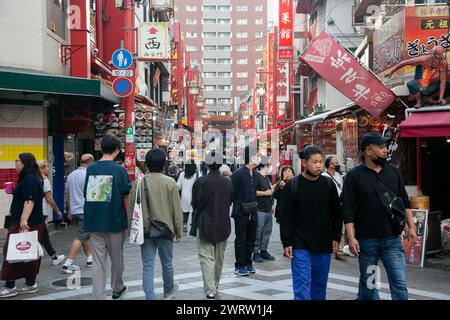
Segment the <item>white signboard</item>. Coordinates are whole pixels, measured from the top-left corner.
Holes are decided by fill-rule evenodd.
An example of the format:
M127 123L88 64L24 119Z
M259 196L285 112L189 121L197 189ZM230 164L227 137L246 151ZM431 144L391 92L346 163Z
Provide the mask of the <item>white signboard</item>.
M112 70L112 75L116 77L132 77L133 75L133 70Z
M151 0L150 2L151 6L150 7L156 10L160 10L173 9L173 0Z
M138 60L170 60L170 41L168 29L169 25L168 22L147 22L139 24L139 45Z
M277 102L289 102L290 95L289 80L290 74L289 65L289 61L278 61L277 68L277 81L276 90Z

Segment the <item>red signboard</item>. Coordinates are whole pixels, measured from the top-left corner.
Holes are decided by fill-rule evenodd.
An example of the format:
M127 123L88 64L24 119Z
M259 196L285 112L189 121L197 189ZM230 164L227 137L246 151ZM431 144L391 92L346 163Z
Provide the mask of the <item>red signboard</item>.
M280 49L279 51L279 55L278 59L281 60L288 60L293 59L293 49Z
M279 0L279 47L291 47L293 44L293 16L292 18L293 10L293 4L294 0Z
M380 81L370 71L365 68L328 33L323 30L318 37L311 42L302 58L303 61L308 64L322 77L332 85L345 96L375 116L379 116L395 99L395 95Z
M268 99L267 106L267 112L265 109L270 120L272 120L272 116L274 111L274 76L273 72L274 66L273 68L274 62L274 41L275 37L274 33L269 33L268 38L268 68L267 72L268 76L267 85L267 95Z

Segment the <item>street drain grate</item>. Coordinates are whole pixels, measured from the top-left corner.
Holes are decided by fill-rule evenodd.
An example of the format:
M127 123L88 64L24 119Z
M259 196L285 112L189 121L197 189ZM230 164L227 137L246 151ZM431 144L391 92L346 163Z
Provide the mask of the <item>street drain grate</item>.
M75 283L75 279L69 278L67 279L61 279L53 282L52 284L53 286L62 287L73 286ZM92 285L92 278L90 277L80 277L78 284L81 286L87 286Z

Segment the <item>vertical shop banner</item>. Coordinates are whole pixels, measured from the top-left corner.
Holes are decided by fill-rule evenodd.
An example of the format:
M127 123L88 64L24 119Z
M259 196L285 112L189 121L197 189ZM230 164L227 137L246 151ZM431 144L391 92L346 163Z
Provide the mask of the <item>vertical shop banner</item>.
M388 152L387 161L391 161L394 157L394 153L398 148L398 139L400 136L400 129L398 128L391 127L387 125L384 125L382 136L386 141L386 143L388 147Z
M310 44L301 59L309 65L321 76L345 96L372 114L378 116L395 100L395 96L390 89L383 84L380 80L364 67L327 32L323 31Z
M407 264L420 267L424 266L425 255L427 234L428 232L427 228L428 222L428 210L419 210L413 209L413 220L416 226L417 230L417 240L414 244L409 241L406 236L402 236L402 242L405 253L406 259Z
M169 26L168 22L147 22L139 24L139 36L138 34L139 42L139 53L138 51L139 60L148 61L158 60L161 61L170 60L170 41L169 34L168 30Z
M293 44L293 16L292 18L293 10L293 4L294 0L279 0L279 47L291 47Z
M269 33L268 38L268 69L266 70L268 75L267 80L267 114L269 119L272 119L272 115L274 111L274 94L273 90L274 86L274 75L272 71L274 69L273 65L274 61L274 44L275 34L273 33Z
M289 61L278 61L277 66L277 81L276 90L277 102L289 102L290 92L290 87L289 83L290 75L290 65Z

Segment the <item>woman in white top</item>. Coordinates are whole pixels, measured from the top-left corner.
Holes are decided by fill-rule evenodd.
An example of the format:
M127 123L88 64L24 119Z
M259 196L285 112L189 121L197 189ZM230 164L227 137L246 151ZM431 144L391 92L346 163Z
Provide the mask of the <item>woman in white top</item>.
M192 201L192 190L194 182L201 176L196 165L192 160L190 163L185 163L185 169L180 175L177 182L178 188L181 192L181 204L183 211L184 216L183 219L183 232L187 234L187 226L189 215L193 211L191 203Z
M41 171L43 175L43 190L44 194L43 203L43 213L45 220L44 238L42 243L49 256L51 257L52 263L55 266L59 264L65 259L65 255L57 255L56 251L53 247L51 243L50 238L46 224L48 217L52 215L52 209L55 210L58 216L58 220L62 220L63 216L60 210L57 206L52 196L52 191L51 184L48 178L49 171L48 162L43 160L39 165Z

